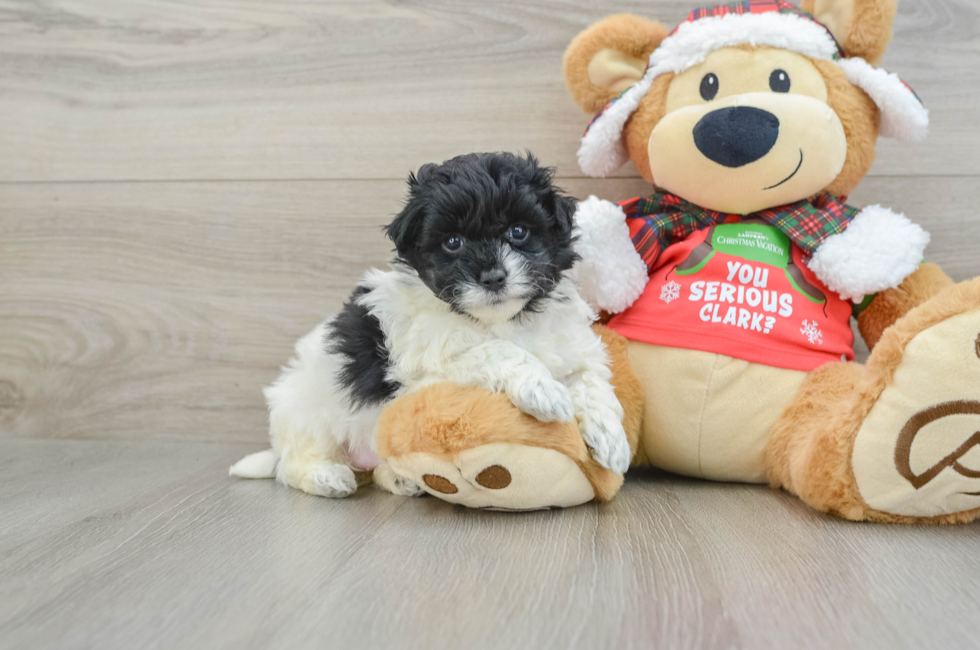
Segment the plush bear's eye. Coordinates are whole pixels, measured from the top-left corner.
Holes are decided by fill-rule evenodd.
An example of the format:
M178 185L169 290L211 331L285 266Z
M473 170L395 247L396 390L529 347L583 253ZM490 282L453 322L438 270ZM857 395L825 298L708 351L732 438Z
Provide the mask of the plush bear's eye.
M709 73L702 79L700 87L700 94L705 101L710 101L716 97L719 89L719 81L717 77L714 73Z
M772 72L770 76L769 83L771 90L775 92L784 93L789 92L791 84L790 78L787 72L781 69L777 69Z
M443 249L451 253L458 253L464 247L464 239L460 236L454 235L447 238L442 245Z

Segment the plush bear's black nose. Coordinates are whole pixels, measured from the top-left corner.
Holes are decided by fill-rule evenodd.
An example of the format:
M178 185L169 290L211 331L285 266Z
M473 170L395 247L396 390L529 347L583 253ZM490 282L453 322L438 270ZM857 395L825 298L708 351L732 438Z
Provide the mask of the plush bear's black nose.
M479 280L482 286L489 291L496 292L502 290L506 280L507 274L504 269L498 267L487 271L480 272Z
M779 131L779 120L775 115L761 109L745 106L736 106L712 111L703 117L693 129L694 142L701 153L711 160L724 166L733 168L746 165L762 158L772 149L778 137Z

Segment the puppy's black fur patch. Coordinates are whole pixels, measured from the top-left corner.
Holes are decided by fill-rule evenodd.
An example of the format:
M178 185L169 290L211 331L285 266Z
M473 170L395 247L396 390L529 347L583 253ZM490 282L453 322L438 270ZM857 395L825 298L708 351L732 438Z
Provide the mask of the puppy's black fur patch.
M460 312L459 296L464 287L478 285L481 274L500 267L504 247L518 254L533 288L521 313L538 310L577 258L572 248L572 229L576 202L552 184L555 169L541 166L530 152L524 157L506 153L486 153L460 156L440 164L426 164L409 177L409 197L403 210L385 230L396 246L398 261L415 269L422 280L438 297ZM526 240L516 242L507 237L513 226L523 226L531 231ZM451 236L459 236L467 243L459 252L448 251L443 245Z
M355 303L356 299L369 291L368 287L358 286L335 319L328 324L326 335L327 351L344 358L337 378L340 384L347 392L351 407L355 411L363 407L379 405L389 400L400 387L399 383L386 379L386 373L389 366L389 353L379 321L364 307Z

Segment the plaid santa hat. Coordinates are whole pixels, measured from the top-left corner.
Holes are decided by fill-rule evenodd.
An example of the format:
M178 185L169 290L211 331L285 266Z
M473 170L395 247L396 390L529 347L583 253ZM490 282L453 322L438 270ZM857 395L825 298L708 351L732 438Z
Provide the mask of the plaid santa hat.
M643 77L606 105L593 119L582 139L578 154L580 168L589 176L604 177L621 167L629 158L623 139L623 128L657 77L668 72L679 73L703 62L707 55L716 50L741 44L764 45L794 51L810 58L833 61L842 69L848 80L869 95L881 112L880 132L881 136L914 142L925 137L928 127L928 112L913 91L896 75L874 67L860 57L847 57L828 28L811 15L789 2L768 0L744 0L730 4L694 10L652 53Z

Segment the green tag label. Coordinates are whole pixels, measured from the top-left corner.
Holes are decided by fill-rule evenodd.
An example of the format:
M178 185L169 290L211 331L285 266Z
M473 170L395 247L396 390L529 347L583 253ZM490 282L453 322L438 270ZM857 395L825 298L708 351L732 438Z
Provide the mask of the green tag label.
M715 227L711 242L714 249L721 252L748 260L766 264L783 269L787 269L790 253L790 240L786 235L773 226L758 224L726 224Z

